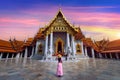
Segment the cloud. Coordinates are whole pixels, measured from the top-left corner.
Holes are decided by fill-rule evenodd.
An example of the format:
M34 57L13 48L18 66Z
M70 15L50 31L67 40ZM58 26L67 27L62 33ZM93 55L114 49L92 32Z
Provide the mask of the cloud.
M21 19L11 18L0 18L0 23L14 23L27 25L32 25L39 24L39 21L35 19L23 19L25 18Z
M81 28L83 32L86 32L84 34L88 37L94 38L96 40L100 40L104 38L109 38L111 40L120 39L120 35L118 34L120 34L120 30L119 29L104 27L106 26L86 26L82 25ZM118 37L118 35L119 35L119 36Z
M118 13L109 13L101 12L103 13L99 12L88 12L90 13L86 12L71 11L67 10L69 11L65 11L65 14L67 14L67 18L69 22L69 19L71 23L75 23L75 25L84 25L93 26L91 25L96 26L107 27L112 28L116 28L120 27L120 14Z
M1 29L0 34L0 38L3 39L9 40L10 36L12 38L16 37L15 38L19 40L23 40L29 37L34 37L34 36L37 32L39 29L39 27L35 27L37 28L25 28L27 29L23 28L18 28L20 29L16 28L5 28Z
M68 14L69 17L73 19L73 20L80 21L85 21L83 22L87 21L85 22L90 21L97 21L95 20L103 22L114 21L119 21L120 19L120 14L116 13L106 13L92 12L87 13L89 12L71 12L67 11L66 14ZM72 17L70 17L70 16L71 16Z
M16 37L18 39L23 40L29 36L30 37L34 37L35 33L37 33L37 32L41 26L44 27L41 25L45 25L46 22L40 21L36 19L26 18L28 19L22 18L13 18L7 17L9 18L4 17L6 18L0 18L0 38L3 39L9 40L10 37Z

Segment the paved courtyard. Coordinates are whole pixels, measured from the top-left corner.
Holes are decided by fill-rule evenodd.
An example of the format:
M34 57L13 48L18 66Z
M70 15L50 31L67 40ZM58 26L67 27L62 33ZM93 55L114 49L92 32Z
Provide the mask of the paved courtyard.
M115 60L101 59L82 59L79 61L74 62L72 61L66 62L65 60L63 63L64 76L62 77L57 77L56 74L56 70L57 62L44 62L37 60L30 60L32 59L24 60L22 59L18 60L14 60L8 59L10 60L4 60L0 61L0 80L120 80L120 61Z

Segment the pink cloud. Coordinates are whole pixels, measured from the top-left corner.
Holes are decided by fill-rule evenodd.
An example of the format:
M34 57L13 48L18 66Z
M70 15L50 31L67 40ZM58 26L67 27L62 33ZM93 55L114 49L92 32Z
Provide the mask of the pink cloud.
M46 22L41 20L28 18L27 19L23 18L8 18L4 17L6 18L0 18L0 28L11 28L9 27L14 28L12 27L17 28L26 28L24 27L28 28L26 27L32 27L30 28L37 26L43 26L47 23Z
M116 28L119 27L120 27L119 24L120 26L120 14L118 13L105 13L91 12L87 13L89 12L79 12L73 11L75 12L71 11L67 10L69 11L65 11L65 15L67 18L69 22L69 19L71 23L74 23L75 21L76 25L89 25L89 26L93 25L104 26L113 28L114 27L115 28L116 26Z
M71 17L69 18L73 18L71 19L81 22L82 21L86 21L86 22L90 21L94 21L107 22L120 21L120 14L114 13L103 13L91 12L87 13L89 12L71 12L67 11L66 14L69 14L67 15Z
M0 18L0 38L2 39L9 40L10 37L16 37L16 39L23 40L28 37L34 37L34 36L42 25L45 25L46 22L40 21L36 19L29 19L15 18Z
M5 28L1 29L0 35L0 39L4 39L8 40L11 38L9 37L14 38L14 37L19 40L23 40L29 37L34 37L34 36L39 29L39 27L35 27L37 28L32 28L28 29L27 27L27 29L21 28Z
M8 18L0 18L0 23L18 23L28 25L32 25L39 24L39 21L35 19L20 19Z

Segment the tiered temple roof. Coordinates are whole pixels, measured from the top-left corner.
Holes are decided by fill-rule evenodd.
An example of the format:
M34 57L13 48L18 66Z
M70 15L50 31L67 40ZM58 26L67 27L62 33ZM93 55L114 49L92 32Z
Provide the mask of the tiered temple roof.
M44 28L40 28L38 32L37 33L34 38L35 40L40 39L44 39L45 38L45 34L43 34L43 31L46 29Z
M102 53L106 53L115 52L120 52L120 38L119 40L115 40L110 42L109 41L105 48L103 52L102 50Z
M75 27L68 22L66 18L65 18L63 13L62 12L60 8L57 14L53 19L54 20L50 20L52 21L46 26L44 31L45 31L55 22L57 18L61 17L67 25L73 29L74 31L75 29Z
M22 41L12 40L14 41L10 40L11 41L0 40L0 52L11 53L15 53L19 51L22 51L22 49L24 42Z
M93 42L91 38L83 38L82 40L84 45L88 47L92 47L95 51L99 52L100 51L98 47L95 45L94 40Z
M80 40L84 38L85 38L85 37L82 32L79 26L78 31L79 32L75 34L75 38L76 40Z
M99 53L100 52L104 51L107 46L107 45L109 42L109 40L102 39L104 40L96 41L95 44L98 48L99 49Z
M0 40L0 52L7 52L14 53L15 51L12 47L10 42L8 41Z
M24 45L25 46L30 46L32 44L33 40L33 38L28 38Z

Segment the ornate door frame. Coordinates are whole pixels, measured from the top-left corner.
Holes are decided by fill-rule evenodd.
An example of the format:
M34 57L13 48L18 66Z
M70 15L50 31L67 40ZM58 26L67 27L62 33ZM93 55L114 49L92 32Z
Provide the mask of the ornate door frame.
M56 40L55 45L55 51L57 54L58 47L58 43L61 42L62 50L62 54L64 51L64 42L60 37Z

